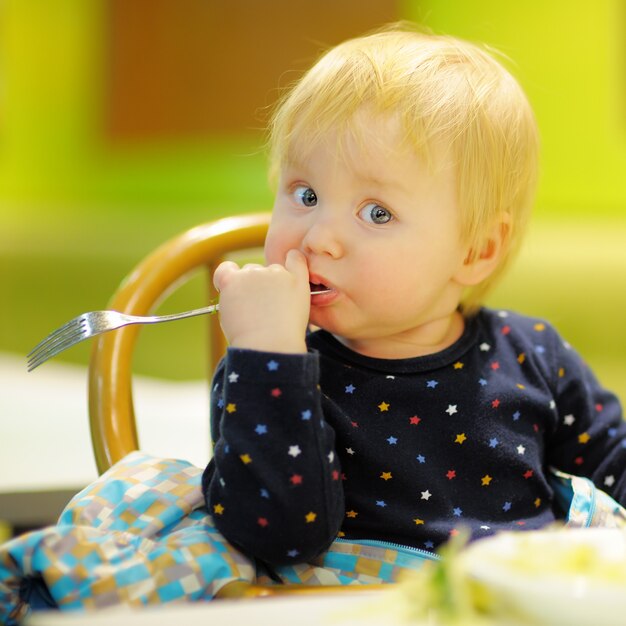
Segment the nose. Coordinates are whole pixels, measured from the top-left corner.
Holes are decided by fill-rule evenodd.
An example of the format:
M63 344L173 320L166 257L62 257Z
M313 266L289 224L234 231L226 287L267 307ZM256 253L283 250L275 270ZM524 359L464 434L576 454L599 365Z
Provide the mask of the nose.
M344 240L345 236L339 223L338 218L329 211L319 211L313 216L305 234L302 240L302 249L305 254L310 254L327 256L333 258L339 258L343 256L345 247Z

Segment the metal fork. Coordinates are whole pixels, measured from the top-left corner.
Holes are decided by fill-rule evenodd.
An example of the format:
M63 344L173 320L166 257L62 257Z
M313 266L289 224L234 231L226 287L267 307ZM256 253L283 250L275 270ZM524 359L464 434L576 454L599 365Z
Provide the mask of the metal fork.
M148 324L172 321L207 314L215 314L219 309L219 303L179 313L156 316L139 316L126 314L111 310L106 310L87 312L72 319L54 331L34 347L27 355L27 368L29 372L60 353L84 340L124 326L135 324ZM326 289L311 291L311 295L316 295L330 291Z
M126 314L111 310L103 310L84 313L72 319L54 331L34 347L27 355L27 368L29 372L61 352L84 340L121 327L134 324L146 324L166 322L207 314L216 313L219 309L219 304L173 314L156 316L139 316Z

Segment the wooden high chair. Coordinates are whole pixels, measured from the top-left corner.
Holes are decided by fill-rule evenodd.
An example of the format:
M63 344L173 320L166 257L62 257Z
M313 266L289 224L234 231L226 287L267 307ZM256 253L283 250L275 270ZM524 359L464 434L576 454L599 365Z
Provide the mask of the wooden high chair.
M148 315L161 299L194 270L207 269L210 277L219 263L230 253L263 246L269 223L269 213L258 213L220 219L195 227L168 241L143 260L127 277L109 303L108 308L129 314ZM123 457L139 448L132 394L132 354L140 326L132 325L95 337L89 369L89 407L91 436L98 472L102 474ZM323 586L281 585L264 586L241 582L233 582L221 589L217 597L224 598L255 597L280 594L303 594L336 591L370 590L380 585L340 586L327 587ZM217 315L208 315L209 333L209 372L213 372L226 347ZM209 279L208 292L209 299L217 298L217 294Z

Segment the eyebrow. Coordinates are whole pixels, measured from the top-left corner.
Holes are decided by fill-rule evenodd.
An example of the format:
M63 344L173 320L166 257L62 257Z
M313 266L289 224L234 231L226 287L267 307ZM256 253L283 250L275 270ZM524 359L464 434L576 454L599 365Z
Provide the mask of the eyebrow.
M364 184L376 187L386 192L390 190L397 190L405 192L410 192L410 187L405 179L394 177L382 178L375 173L361 172L358 171L354 173L360 181Z
M357 177L364 182L372 184L376 186L382 187L386 187L390 186L395 187L399 185L401 181L391 181L382 179L375 174L362 174L357 171Z
M281 166L281 170L287 170L291 169L308 171L307 165L301 160L296 156L290 157L283 159Z
M367 184L384 189L407 189L405 180L401 178L393 179L394 178L385 179L378 176L376 172L366 172L359 169L358 164L354 165L347 164L354 174L363 184ZM303 161L295 151L284 159L282 169L289 169L302 170L306 174L310 172L310 166L306 165L306 157Z

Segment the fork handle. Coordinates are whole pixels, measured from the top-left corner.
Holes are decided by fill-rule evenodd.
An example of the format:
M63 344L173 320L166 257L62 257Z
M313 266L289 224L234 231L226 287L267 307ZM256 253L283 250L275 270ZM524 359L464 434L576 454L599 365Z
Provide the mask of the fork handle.
M137 315L124 314L127 321L124 325L131 324L142 324L159 323L197 316L207 314L213 314L219 312L219 304L214 304L208 306L183 312L166 315L152 316L135 316ZM311 295L323 294L329 291L328 289L311 291Z
M145 324L167 322L207 314L215 314L219 309L219 304L214 304L208 306L178 313L154 316L146 316L126 315L128 322L126 323Z

